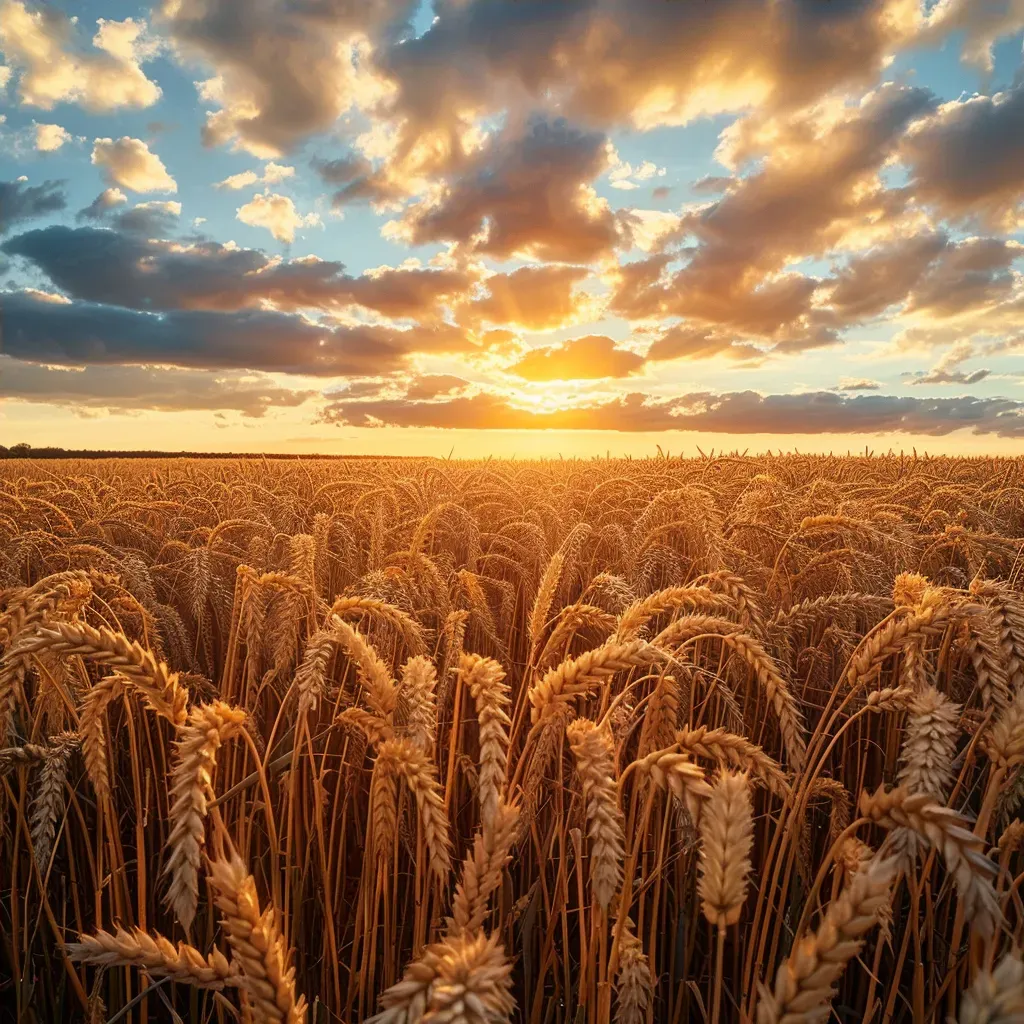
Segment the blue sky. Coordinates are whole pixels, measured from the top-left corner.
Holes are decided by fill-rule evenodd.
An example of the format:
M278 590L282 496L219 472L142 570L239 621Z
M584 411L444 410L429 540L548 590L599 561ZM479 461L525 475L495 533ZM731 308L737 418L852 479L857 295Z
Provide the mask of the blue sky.
M1024 5L1018 0L716 0L701 5L623 0L411 2L168 0L151 7L118 0L0 0L0 287L0 441L71 447L463 454L575 454L723 448L926 448L933 451L1017 452L1024 444Z

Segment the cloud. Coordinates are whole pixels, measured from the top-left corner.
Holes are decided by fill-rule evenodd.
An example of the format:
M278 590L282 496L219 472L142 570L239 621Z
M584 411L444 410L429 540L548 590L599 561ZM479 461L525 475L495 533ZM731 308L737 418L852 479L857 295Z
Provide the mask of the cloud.
M796 0L768 3L757 0L717 0L715 4L639 3L634 0L526 5L467 0L443 5L440 16L423 35L380 50L377 63L395 86L376 112L399 125L404 150L426 137L457 155L457 131L473 117L511 104L525 109L547 102L575 120L601 127L681 125L706 115L738 111L757 105L769 111L792 111L846 85L869 84L886 64L892 52L916 33L921 25L920 0L845 0L826 4Z
M276 184L295 175L295 167L278 164L271 161L266 164L261 175L251 170L232 175L220 182L216 183L215 187L236 190L248 187L257 183Z
M368 174L372 169L372 164L364 157L358 154L349 155L331 160L313 160L312 167L326 184L346 184L361 176Z
M4 310L4 353L26 361L76 366L97 364L166 365L200 369L249 369L316 376L355 376L378 375L406 368L408 357L415 353L454 353L472 351L475 347L465 333L446 325L403 330L373 325L319 324L302 316L266 310L228 312L177 310L158 314L86 302L53 302L25 292L7 292L0 295Z
M201 84L200 97L216 108L208 114L203 138L210 146L231 142L260 158L278 157L309 135L327 131L344 112L373 85L366 66L372 41L396 35L416 6L411 0L368 0L364 4L333 1L299 3L241 2L234 0L162 0L162 21L182 59L212 68L214 76Z
M182 209L181 203L174 201L148 201L136 204L132 209L120 211L108 217L111 225L121 231L130 234L137 234L147 238L157 238L172 232L177 228Z
M148 37L145 20L128 18L121 21L97 20L98 29L92 40L93 50L84 49L77 38L77 28L73 21L49 6L33 12L20 0L0 0L0 45L9 63L19 70L18 95L23 104L50 110L59 102L77 102L90 110L102 112L122 108L143 108L153 105L161 96L161 89L146 77L140 65L155 55L157 49Z
M787 268L801 258L818 257L846 246L864 247L877 235L887 239L905 230L906 196L885 188L878 173L892 154L906 126L934 106L934 100L926 90L889 84L870 93L857 106L829 105L769 123L762 120L737 122L726 131L719 155L729 163L761 156L758 167L732 184L722 197L684 215L675 237L687 245L676 256L686 264L673 272L665 254L621 268L610 302L611 310L633 319L679 316L695 324L714 326L773 343L775 352L794 352L835 343L843 323L834 313L814 302L821 280Z
M629 350L617 348L611 338L599 335L591 335L568 341L559 346L532 349L507 371L529 381L542 381L617 378L625 377L640 370L645 361L643 357Z
M41 185L31 186L21 180L5 182L0 181L0 234L5 233L16 223L63 210L67 204L62 181L46 180Z
M875 391L881 389L881 384L874 380L866 378L846 377L841 377L839 383L834 390L843 391Z
M383 425L475 429L537 429L645 431L682 430L733 434L902 433L942 436L961 429L1005 437L1024 438L1024 403L1007 399L969 397L929 399L875 395L842 396L830 391L787 395L762 395L748 390L717 395L704 392L663 399L633 393L591 405L544 413L518 408L500 396L487 393L441 401L412 401L392 399L330 402L320 414L323 422L363 426Z
M143 231L148 240L94 227L74 228L55 226L10 238L1 248L5 254L29 259L71 296L91 301L150 310L203 309L230 311L272 303L283 310L316 309L337 311L358 305L395 318L439 319L445 305L468 294L478 276L475 271L455 268L381 267L356 277L345 274L343 264L309 257L289 261L275 260L262 251L207 241L180 244L157 240L152 231ZM141 207L155 207L161 204L143 204L123 214L109 213L117 199L102 194L79 217L135 220Z
M764 351L749 342L738 341L732 334L713 331L707 328L695 327L683 324L669 327L652 343L645 357L648 362L682 359L694 360L722 356L739 361L762 361L765 357Z
M1002 37L1020 32L1024 27L1024 5L1018 0L1003 0L994 3L978 2L974 0L943 0L931 9L926 25L921 34L922 41L936 41L953 32L962 32L962 51L964 59L986 72L991 72L994 68L992 49L996 41Z
M440 396L448 396L461 391L469 387L469 383L460 377L449 375L421 375L410 381L405 394L406 400L411 401L431 400Z
M587 263L609 254L620 241L620 225L607 203L598 197L589 183L608 167L611 153L604 134L581 132L560 120L533 118L523 131L511 126L494 136L462 169L424 199L410 206L390 230L391 235L416 245L441 241L455 242L481 254L501 259L519 255L548 261Z
M240 190L251 186L261 181L260 175L250 169L230 176L216 183L214 187L235 190Z
M236 216L238 220L251 226L266 228L279 242L290 243L294 241L296 230L303 227L315 226L321 223L319 215L315 213L299 215L292 198L276 193L254 194L251 201L237 209Z
M177 192L177 185L158 156L150 151L147 144L141 140L126 136L116 140L109 138L97 138L94 142L91 161L101 168L108 183L137 192Z
M946 245L938 258L909 294L905 311L918 314L926 313L931 320L959 316L967 312L991 307L1012 297L1017 290L1017 282L1010 268L1015 261L1024 257L1024 244L1001 239L974 237Z
M968 339L960 339L936 362L934 367L925 373L914 374L909 382L913 385L948 385L952 384L969 385L979 382L989 376L990 372L987 368L968 372L956 368L978 354L972 342Z
M620 162L614 166L609 175L609 184L614 188L630 191L640 188L642 183L656 176L661 177L666 174L666 168L659 168L654 162L645 160L635 168L628 162Z
M944 216L956 218L975 218L985 224L1002 229L1013 230L1024 221L1021 205L1024 200L1024 83L1023 79L1010 91L943 104L932 115L913 126L903 143L902 156L910 165L913 174L910 186L921 201L934 204Z
M573 288L589 274L586 268L567 266L527 266L508 273L493 274L484 281L488 294L460 308L460 318L472 323L483 322L514 325L529 330L547 330L564 326L579 319L585 307L585 297Z
M908 294L949 244L948 236L939 232L928 232L871 249L863 255L851 260L834 279L830 303L843 317L851 320L876 316L895 304L905 301Z
M127 197L118 187L110 187L101 192L88 206L78 211L75 218L80 222L86 220L98 220L103 218L113 209L128 202ZM61 230L71 230L63 228Z
M87 366L82 369L34 364L0 355L0 390L7 399L65 407L78 411L83 409L120 411L190 411L231 410L247 417L262 417L270 408L299 406L317 395L316 391L287 389L264 375L234 372L188 370L142 366Z
M35 149L40 152L53 152L58 150L66 143L72 140L71 134L59 124L35 123Z

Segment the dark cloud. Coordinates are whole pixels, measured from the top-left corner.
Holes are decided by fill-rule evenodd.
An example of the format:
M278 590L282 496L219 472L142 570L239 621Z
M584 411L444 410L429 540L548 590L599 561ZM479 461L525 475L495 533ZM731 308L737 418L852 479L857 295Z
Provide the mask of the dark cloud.
M618 348L610 337L599 335L591 335L568 341L559 346L537 348L530 351L507 371L529 381L617 378L626 377L640 370L645 361L644 357L627 349Z
M210 240L182 246L98 228L55 226L18 235L0 246L1 251L29 259L69 295L91 301L151 310L197 309L232 310L257 307L267 299L284 310L337 309L357 304L393 317L437 317L441 306L466 294L477 279L470 270L446 269L387 268L357 277L346 275L342 263L309 258L278 262L261 251L227 246ZM135 228L156 227L164 216L157 208L165 204L152 203L113 216L125 219L140 217Z
M582 296L573 288L589 274L585 267L557 266L527 266L508 273L495 274L484 280L489 294L460 308L460 318L470 322L487 322L497 324L513 324L529 330L544 330L559 327L571 322L580 315Z
M368 174L372 168L371 163L364 157L358 154L352 154L345 157L328 160L313 159L312 167L326 184L346 184L361 176Z
M941 233L926 233L872 249L863 255L851 260L835 278L830 300L831 305L846 318L853 320L878 315L891 306L904 301L910 291L922 278L929 267L945 249L949 242L948 236Z
M194 310L177 310L158 314L84 302L69 303L49 301L27 292L8 292L3 295L4 352L22 360L70 365L109 364L156 364L205 369L227 368L250 369L321 376L376 375L404 368L408 355L417 352L465 352L475 348L464 333L451 326L417 327L407 331L368 325L320 325L300 316L264 310L244 310L230 313Z
M1024 244L993 238L970 238L946 246L938 259L909 295L906 310L910 312L925 312L933 318L954 317L974 309L984 308L1011 298L1016 288L1015 278L1010 268L1015 261L1024 258Z
M272 407L295 407L316 396L319 392L288 389L261 375L135 366L88 366L83 369L40 365L0 355L0 391L6 399L68 407L74 410L89 409L173 411L234 410L248 417L261 417Z
M734 434L903 433L941 436L963 428L975 433L1024 438L1024 403L1007 399L966 397L933 399L868 395L848 397L831 392L765 396L749 391L723 394L697 393L666 399L656 399L637 393L589 406L541 414L517 408L500 396L486 393L437 402L411 402L401 399L329 404L322 414L323 421L356 426L380 425L480 429L565 429L634 431L688 430Z
M124 205L128 201L126 196L118 187L108 187L101 192L88 206L81 209L76 215L76 220L80 222L90 220L94 221L105 219L110 211Z
M182 204L172 201L150 201L138 203L130 209L123 209L128 199L118 187L110 187L101 192L88 206L78 211L76 218L77 222L93 221L125 233L151 238L157 238L172 233L178 228ZM67 236L73 246L75 236Z
M0 181L0 234L6 233L17 223L39 217L65 209L67 204L66 196L63 190L64 181L47 180L40 185L33 186L21 181Z
M909 383L913 385L949 385L953 384L970 385L980 382L989 376L991 371L987 369L981 369L973 371L949 371L935 369L915 376Z
M919 200L934 204L944 216L976 218L994 226L1012 228L1017 220L1024 195L1024 78L1012 90L992 96L978 96L959 102L946 103L908 133L902 147L902 155L912 168L911 186Z
M658 201L663 200L668 198L672 191L672 186L656 186L652 191L652 198Z
M610 151L604 134L579 131L561 120L551 121L539 117L532 119L523 132L513 125L494 136L456 175L449 178L444 189L408 208L400 223L401 234L412 244L446 241L457 242L481 254L504 259L520 253L551 262L588 263L610 253L620 241L621 226L609 206L589 189L589 183L610 165Z
M113 227L128 234L135 234L147 238L159 238L173 232L178 228L181 209L180 204L175 202L151 201L138 204L131 209L119 211L111 215L109 219Z

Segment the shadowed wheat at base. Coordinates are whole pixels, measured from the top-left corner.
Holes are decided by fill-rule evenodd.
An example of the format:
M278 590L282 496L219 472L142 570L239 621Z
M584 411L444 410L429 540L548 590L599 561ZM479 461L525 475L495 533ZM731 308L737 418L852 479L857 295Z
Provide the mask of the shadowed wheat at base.
M1024 1014L1024 823L1024 459L727 454L690 458L571 460L0 460L0 864L0 971L6 979L0 1021L156 1019L421 1024L659 1024L663 1022L998 1021Z

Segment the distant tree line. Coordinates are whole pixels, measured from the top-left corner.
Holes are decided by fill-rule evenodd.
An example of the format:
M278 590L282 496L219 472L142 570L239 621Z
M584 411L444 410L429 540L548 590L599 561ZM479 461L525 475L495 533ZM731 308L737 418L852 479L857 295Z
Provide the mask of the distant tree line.
M23 442L7 447L0 444L0 459L92 459L125 458L168 459L176 458L209 459L375 459L399 458L399 456L329 454L231 453L190 452L186 451L174 452L152 450L134 451L115 451L75 450L56 447L35 447Z

